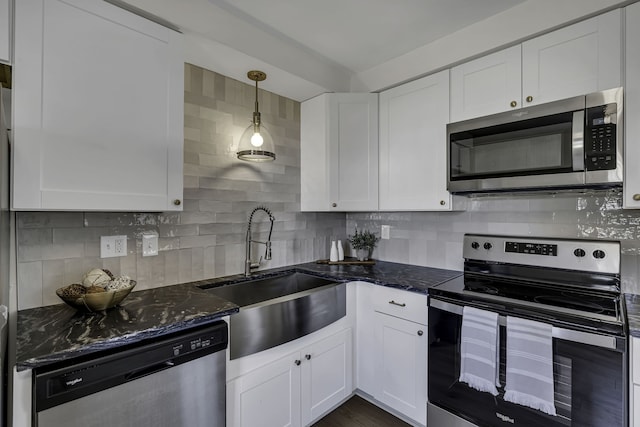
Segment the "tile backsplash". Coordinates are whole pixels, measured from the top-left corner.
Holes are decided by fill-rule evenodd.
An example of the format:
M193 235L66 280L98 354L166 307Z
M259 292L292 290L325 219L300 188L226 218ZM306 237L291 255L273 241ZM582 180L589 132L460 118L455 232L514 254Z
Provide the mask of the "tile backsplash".
M310 261L328 256L329 239L345 237L345 214L335 213L300 213L300 103L263 90L259 90L259 105L263 121L275 139L277 160L272 163L257 164L236 160L235 151L241 134L250 123L255 101L255 86L186 63L185 73L184 211L177 213L40 212L17 212L18 309L61 303L54 291L60 286L80 281L84 272L94 267L108 268L115 274L126 274L138 281L137 290L244 272L246 226L249 214L257 205L264 205L272 210L276 219L273 234L272 261L264 262L262 269ZM128 235L128 256L116 258L100 258L100 235ZM142 257L141 236L145 233L158 233L160 254L154 257ZM259 211L254 218L254 238L263 238L269 223ZM253 246L255 261L265 252L263 247Z
M116 274L127 274L138 281L137 290L239 273L244 269L246 223L251 210L260 204L269 207L276 218L273 237L273 259L263 264L263 269L328 258L330 239L343 239L357 227L379 232L381 225L391 225L390 239L381 241L373 253L374 259L452 269L462 269L461 242L465 232L580 238L603 238L621 240L623 291L639 293L640 211L621 210L621 192L612 190L584 193L510 195L454 199L454 212L300 213L300 103L263 90L259 90L259 103L263 121L275 138L277 159L274 163L256 164L236 160L235 150L240 136L249 123L254 106L255 87L192 65L185 64L184 211L177 213L38 212L17 212L18 309L61 303L54 291L60 286L80 281L84 272L94 267L108 268ZM100 259L100 235L128 235L128 256ZM142 257L141 235L156 232L159 236L159 256ZM267 217L258 212L254 219L255 238L265 237L268 225ZM254 247L255 260L263 253L263 247Z
M347 213L347 233L352 234L355 228L372 230L379 233L381 225L390 225L390 239L380 241L373 254L376 259L427 266L461 270L463 266L462 251L462 238L465 233L478 233L541 237L552 237L619 240L621 244L622 260L621 271L623 292L640 293L639 277L640 235L640 210L622 210L622 199L620 190L602 190L580 193L497 195L454 199L454 212L399 212Z

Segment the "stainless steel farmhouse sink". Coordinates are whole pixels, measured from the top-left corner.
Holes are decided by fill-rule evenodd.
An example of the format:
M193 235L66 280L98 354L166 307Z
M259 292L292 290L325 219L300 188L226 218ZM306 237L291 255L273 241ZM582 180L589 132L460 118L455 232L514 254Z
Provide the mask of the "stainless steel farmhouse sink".
M208 292L232 302L241 307L239 313L232 315L229 321L230 332L229 336L230 358L234 359L255 353L293 340L325 327L346 315L346 285L316 276L297 272L280 275L210 288L203 286Z

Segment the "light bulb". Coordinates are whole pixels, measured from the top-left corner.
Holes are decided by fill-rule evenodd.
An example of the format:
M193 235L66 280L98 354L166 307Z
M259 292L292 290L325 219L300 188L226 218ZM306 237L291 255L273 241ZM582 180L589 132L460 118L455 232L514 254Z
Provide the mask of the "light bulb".
M260 133L259 132L255 132L252 136L250 140L251 144L255 147L259 147L263 145L264 140Z

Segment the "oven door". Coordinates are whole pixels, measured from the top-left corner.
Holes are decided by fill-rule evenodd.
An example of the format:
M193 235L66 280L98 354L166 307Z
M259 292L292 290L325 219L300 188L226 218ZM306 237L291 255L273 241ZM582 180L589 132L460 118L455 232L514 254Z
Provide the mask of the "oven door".
M499 395L495 397L488 393L477 391L458 381L460 370L460 338L463 305L457 303L430 297L429 308L428 390L429 402L452 415L447 425L468 425L458 419L462 418L480 427L491 427L503 425L526 427L557 427L561 426L584 427L627 427L626 380L626 339L619 337L601 335L553 326L555 407L558 415L552 416L530 408L504 401L504 388L499 388ZM506 372L506 314L503 310L492 310L500 313L500 382L504 387ZM435 416L442 422L442 411L433 411ZM483 304L475 307L487 310L492 309Z

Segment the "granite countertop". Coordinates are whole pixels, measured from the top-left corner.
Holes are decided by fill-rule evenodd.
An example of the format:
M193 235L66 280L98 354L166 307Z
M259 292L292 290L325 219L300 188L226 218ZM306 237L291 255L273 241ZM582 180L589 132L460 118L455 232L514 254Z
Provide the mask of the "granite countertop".
M17 321L17 359L16 366L18 370L40 367L92 353L142 341L210 322L238 311L238 306L215 296L200 288L220 286L248 280L244 275L230 276L133 292L119 306L102 313L83 313L63 304L19 311ZM310 263L259 271L252 274L252 280L281 274L288 271L298 271L344 282L357 280L426 294L429 288L461 275L463 272L380 261L373 265L333 265Z
M630 335L636 337L640 338L640 295L636 294L625 294L625 298L627 319L627 324Z

